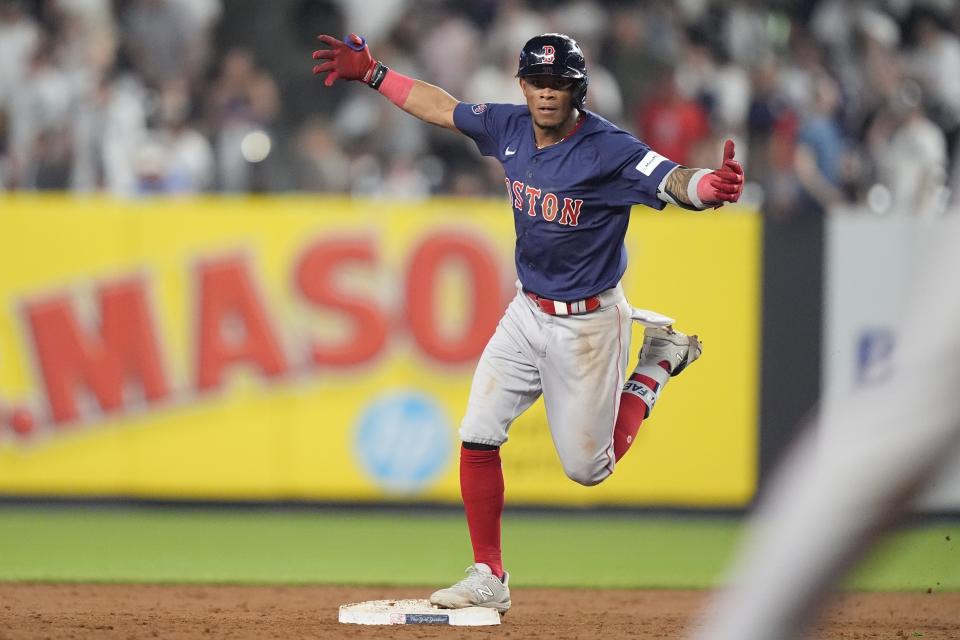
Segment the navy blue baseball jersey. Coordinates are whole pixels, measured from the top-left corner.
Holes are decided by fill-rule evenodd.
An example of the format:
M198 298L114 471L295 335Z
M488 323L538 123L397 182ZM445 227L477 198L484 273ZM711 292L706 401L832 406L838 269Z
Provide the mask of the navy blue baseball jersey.
M627 256L624 243L631 205L641 204L660 210L666 205L656 196L659 184L676 163L657 153L631 135L587 110L575 130L561 142L537 150L529 109L523 105L459 103L453 112L456 128L474 140L483 155L496 157L504 168L506 185L513 205L516 233L515 259L518 276L525 289L553 300L570 301L584 299L617 285L626 270Z

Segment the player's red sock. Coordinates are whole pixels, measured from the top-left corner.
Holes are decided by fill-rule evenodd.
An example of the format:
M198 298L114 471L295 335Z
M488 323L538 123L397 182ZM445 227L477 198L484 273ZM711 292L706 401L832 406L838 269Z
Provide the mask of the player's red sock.
M494 574L499 577L503 575L501 541L501 518L504 505L504 483L499 450L473 450L462 446L460 460L460 485L475 561L489 566Z
M614 446L615 460L618 461L624 456L631 446L637 434L648 411L646 403L637 395L625 391L621 395L619 410L614 430ZM657 382L648 376L634 372L629 379L645 386L652 390L657 391L659 386ZM664 369L669 372L669 364L665 361L657 364Z

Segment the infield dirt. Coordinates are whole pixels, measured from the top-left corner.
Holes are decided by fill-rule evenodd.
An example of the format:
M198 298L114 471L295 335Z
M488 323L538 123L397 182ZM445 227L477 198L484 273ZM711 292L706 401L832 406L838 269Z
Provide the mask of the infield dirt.
M415 626L399 627L368 627L338 624L337 613L339 604L372 599L427 597L429 588L181 586L2 583L0 587L0 640L43 639L136 639L276 638L290 640L328 638L507 638L521 640L532 638L571 639L606 637L619 638L682 639L692 630L695 616L705 601L706 592L663 590L571 590L515 589L512 609L499 627L469 628ZM813 637L833 640L922 638L926 640L960 639L960 593L851 593L836 597Z

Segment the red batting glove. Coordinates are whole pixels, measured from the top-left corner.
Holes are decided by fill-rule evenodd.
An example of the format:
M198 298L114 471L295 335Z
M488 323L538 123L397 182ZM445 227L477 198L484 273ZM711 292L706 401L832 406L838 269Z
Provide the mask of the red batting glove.
M328 60L313 67L314 75L329 72L324 81L325 86L331 86L337 79L368 82L377 63L372 56L363 38L355 34L350 34L343 42L328 35L319 35L318 39L331 48L318 50L313 53L313 60Z
M741 164L734 157L734 142L728 138L725 143L722 167L703 176L697 185L697 194L699 198L705 205L720 206L725 202L737 202L742 194L744 179L744 174Z

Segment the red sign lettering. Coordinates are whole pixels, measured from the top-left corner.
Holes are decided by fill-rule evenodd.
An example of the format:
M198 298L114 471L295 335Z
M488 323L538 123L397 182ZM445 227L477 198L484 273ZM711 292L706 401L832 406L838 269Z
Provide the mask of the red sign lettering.
M275 377L287 371L286 361L263 304L257 295L244 258L234 257L201 263L198 269L199 293L199 328L196 381L197 389L204 390L219 386L222 382L223 372L229 366L244 362L254 365L267 377Z
M307 356L309 364L333 368L367 363L386 351L391 339L405 332L429 360L446 364L470 364L479 356L505 308L497 256L471 232L446 231L426 235L412 251L406 273L386 273L375 234L325 235L311 243L292 266L292 286L304 302L303 313L329 312L343 316L347 330L334 339L291 332L288 337L290 349ZM32 436L46 422L58 424L81 420L91 403L105 412L129 410L132 400L143 398L152 407L173 397L149 300L149 281L137 276L105 283L96 290L97 317L89 319L77 313L67 293L26 302L23 306L50 411L40 410L33 400L4 401L0 413L0 426L23 437ZM196 363L191 388L202 392L222 386L231 369L244 367L270 379L287 373L290 367L281 337L284 326L275 326L265 299L260 295L253 264L242 255L228 255L200 261L194 273L196 297L192 360ZM441 287L449 273L463 274L462 290L468 307L463 322L454 327L444 325L451 303L441 299ZM396 298L364 293L348 284L354 275L373 278L382 276L406 294L399 309L387 307ZM547 193L542 203L546 219L557 216L557 197ZM525 191L533 210L541 191L530 187Z
M325 345L314 342L311 349L312 359L315 364L336 366L359 364L370 360L380 353L386 345L389 328L387 318L375 303L337 287L334 282L337 272L354 264L374 269L378 263L372 237L355 237L319 241L309 247L296 267L296 281L298 289L307 300L319 307L327 307L342 312L352 320L353 332L339 344Z
M20 408L15 410L10 417L10 424L16 434L20 436L27 436L31 434L35 426L35 421L32 415L26 409Z
M53 419L58 424L78 418L77 395L83 388L92 391L103 411L122 409L124 382L135 381L140 384L148 401L155 402L165 398L169 392L156 340L156 335L142 280L135 279L103 286L98 293L101 319L99 332L86 332L80 327L67 296L60 296L26 304L26 313L45 385Z
M409 328L418 345L430 356L444 363L459 363L477 359L496 326L503 310L499 286L499 271L492 255L472 238L458 233L448 232L429 236L414 252L406 280L406 309ZM436 298L437 277L443 267L452 262L459 262L466 266L473 294L467 297L473 304L467 316L468 320L461 335L446 339L438 329L436 319L437 311L442 311L443 301Z

